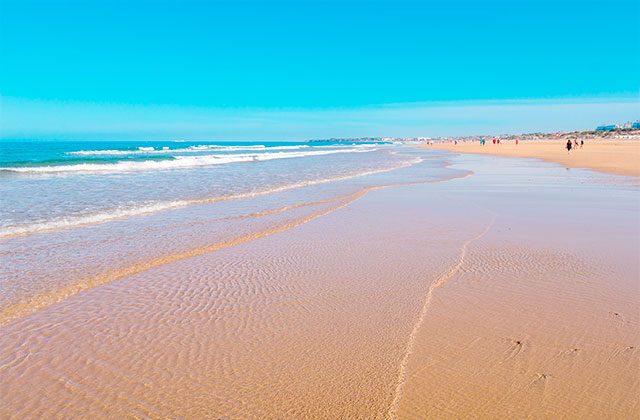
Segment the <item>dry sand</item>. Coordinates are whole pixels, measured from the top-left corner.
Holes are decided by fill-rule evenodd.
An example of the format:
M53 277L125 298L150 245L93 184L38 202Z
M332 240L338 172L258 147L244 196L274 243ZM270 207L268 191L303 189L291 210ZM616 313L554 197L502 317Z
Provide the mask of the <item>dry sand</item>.
M575 168L586 168L608 173L632 176L640 176L640 140L587 140L583 148L579 148L568 153L565 147L567 141L539 140L529 140L521 141L516 145L514 140L505 141L495 145L489 139L483 147L477 142L439 143L429 146L423 146L429 148L438 148L461 153L489 154L493 155L515 157L537 158Z

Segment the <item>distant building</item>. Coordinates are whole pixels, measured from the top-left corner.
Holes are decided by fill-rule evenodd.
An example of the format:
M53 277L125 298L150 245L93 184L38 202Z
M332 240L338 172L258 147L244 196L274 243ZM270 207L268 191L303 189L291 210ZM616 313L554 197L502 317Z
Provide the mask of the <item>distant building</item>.
M631 126L632 129L640 129L640 121L636 121L632 123Z
M602 125L597 127L596 130L597 131L613 131L616 129L616 125L612 125L614 124L610 125Z

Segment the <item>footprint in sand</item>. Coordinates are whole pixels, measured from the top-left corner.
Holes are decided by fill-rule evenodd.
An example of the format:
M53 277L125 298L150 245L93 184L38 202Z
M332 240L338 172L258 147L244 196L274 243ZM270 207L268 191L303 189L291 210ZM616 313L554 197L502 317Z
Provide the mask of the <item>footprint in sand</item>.
M625 346L621 351L621 353L626 354L632 354L636 353L637 347L632 345L630 346Z
M539 387L546 387L547 382L554 377L549 373L538 373L536 378L530 383L530 387L534 388Z
M635 357L638 351L638 347L633 345L628 345L626 346L620 346L614 350L609 358L610 359L618 357L631 357L635 359L637 357Z
M500 363L504 363L516 357L522 350L524 345L524 341L522 340L518 340L512 339L511 342L511 347L506 351L507 355L503 361Z
M625 320L619 312L615 312L611 311L609 313L609 319L610 319L615 323L617 327L621 327L626 323Z
M577 356L582 350L578 348L571 348L560 353L560 355L565 356Z
M535 379L529 384L528 388L529 392L534 394L530 396L533 398L537 398L539 403L540 403L546 398L547 387L549 380L554 377L549 373L538 373ZM538 397L534 397L535 394Z

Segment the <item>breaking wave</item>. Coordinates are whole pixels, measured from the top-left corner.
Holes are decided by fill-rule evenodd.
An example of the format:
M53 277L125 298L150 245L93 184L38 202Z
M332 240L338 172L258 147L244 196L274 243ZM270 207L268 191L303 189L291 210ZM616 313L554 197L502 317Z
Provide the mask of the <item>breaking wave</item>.
M0 167L0 171L34 174L79 173L113 173L154 170L183 169L206 166L245 162L306 157L342 153L351 153L375 151L375 148L350 148L346 149L320 150L246 154L219 154L184 156L175 156L171 159L161 160L138 160L117 161L109 163L86 163L46 166Z
M178 148L172 149L165 146L160 148L148 147L141 147L131 150L84 150L67 152L64 154L75 156L121 156L162 154L174 154L197 153L211 151L227 152L246 151L252 151L267 152L281 150L306 150L311 149L315 150L328 149L332 149L348 147L355 148L370 148L374 146L370 144L354 145L327 145L323 146L301 145L284 145L280 146L250 145L233 146L227 145L195 145L184 148Z
M126 218L151 214L162 211L204 204L212 204L217 202L250 198L301 188L359 177L392 171L402 168L411 166L422 161L420 157L392 167L359 172L340 176L297 182L257 191L236 194L232 194L196 199L141 203L141 204L102 211L90 214L77 214L51 220L16 226L11 226L0 229L0 240L17 236L29 235L44 232L93 225Z

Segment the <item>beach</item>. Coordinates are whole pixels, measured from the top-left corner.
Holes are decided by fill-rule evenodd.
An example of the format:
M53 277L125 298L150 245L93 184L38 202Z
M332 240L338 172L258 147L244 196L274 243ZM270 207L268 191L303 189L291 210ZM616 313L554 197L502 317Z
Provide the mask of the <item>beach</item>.
M195 418L557 418L640 418L640 258L640 199L634 163L637 144L616 146L615 159L592 143L570 154L571 166L553 144L484 145L463 144L421 148L387 145L324 145L325 149L275 149L268 153L299 153L294 157L273 154L247 158L247 150L194 149L174 152L179 163L198 166L168 169L135 157L123 171L121 160L99 162L104 168L36 169L5 170L5 192L19 197L26 185L44 194L31 199L23 220L11 214L0 238L3 283L0 327L0 418L94 417ZM69 191L71 185L84 185L92 203L69 192L69 203L46 197L44 191ZM153 187L161 202L131 202ZM42 219L48 205L58 218ZM160 144L144 155L164 153ZM484 156L484 150L507 156Z
M566 148L566 140L529 140L519 141L517 145L515 140L502 140L500 144L493 144L490 138L486 138L486 145L481 145L478 141L436 143L429 147L438 148L455 152L496 155L497 156L535 158L557 163L573 168L586 168L609 173L640 177L640 140L590 139L585 142L584 146L575 148L569 153Z

